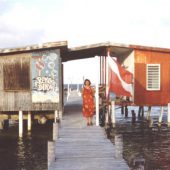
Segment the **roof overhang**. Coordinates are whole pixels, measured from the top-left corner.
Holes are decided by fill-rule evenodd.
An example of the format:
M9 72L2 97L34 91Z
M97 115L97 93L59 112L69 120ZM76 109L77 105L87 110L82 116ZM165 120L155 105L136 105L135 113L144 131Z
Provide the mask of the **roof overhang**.
M134 49L129 48L129 46L123 44L119 44L107 42L103 43L93 44L91 45L83 46L71 48L69 48L67 54L66 54L62 56L62 60L63 62L73 60L80 59L91 58L97 56L106 56L107 54L108 49L112 55L114 55L119 56L124 55L132 51Z
M170 49L166 48L153 47L147 46L135 45L131 45L116 43L109 42L105 42L103 43L93 44L79 47L69 48L67 53L61 57L63 62L73 60L89 58L97 56L107 56L108 49L110 51L110 55L113 56L119 57L128 55L134 50L140 50L149 51L166 53L170 53Z

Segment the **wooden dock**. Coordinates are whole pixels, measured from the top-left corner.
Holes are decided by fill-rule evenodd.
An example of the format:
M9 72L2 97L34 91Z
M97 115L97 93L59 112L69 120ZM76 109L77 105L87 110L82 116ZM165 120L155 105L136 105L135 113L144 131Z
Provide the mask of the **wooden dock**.
M113 143L106 137L104 129L100 127L94 126L96 125L90 126L86 126L85 121L82 116L81 111L81 105L79 101L73 100L73 102L68 104L65 108L65 113L59 129L59 137L55 143L55 151L56 151L55 155L56 161L52 162L48 169L51 170L128 170L130 169L122 157L117 159L116 154L116 149Z

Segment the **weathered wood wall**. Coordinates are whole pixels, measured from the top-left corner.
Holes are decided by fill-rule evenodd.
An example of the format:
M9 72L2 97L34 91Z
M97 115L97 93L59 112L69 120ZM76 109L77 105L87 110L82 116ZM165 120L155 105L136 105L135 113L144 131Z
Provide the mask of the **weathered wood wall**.
M135 83L134 81L135 89L134 100L135 104L140 105L167 105L167 103L170 103L170 53L157 52L140 50L136 50L135 53ZM146 70L147 64L160 64L160 73L161 79L160 90L156 91L148 91L146 88Z
M31 53L19 53L21 54L17 54L2 56L0 56L0 111L17 111L21 110L25 111L52 110L57 110L58 108L58 103L32 103L32 90L31 83L32 79L31 74Z
M4 57L3 58L3 74L4 90L29 90L30 88L30 56L25 54L20 56L15 55L11 57L8 56Z

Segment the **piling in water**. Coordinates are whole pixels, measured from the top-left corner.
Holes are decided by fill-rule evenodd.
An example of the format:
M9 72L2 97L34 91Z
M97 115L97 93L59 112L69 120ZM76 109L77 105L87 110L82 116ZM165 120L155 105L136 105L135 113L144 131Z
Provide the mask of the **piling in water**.
M48 159L47 157L48 163L48 170L49 168L51 164L51 163L55 161L55 141L48 141Z

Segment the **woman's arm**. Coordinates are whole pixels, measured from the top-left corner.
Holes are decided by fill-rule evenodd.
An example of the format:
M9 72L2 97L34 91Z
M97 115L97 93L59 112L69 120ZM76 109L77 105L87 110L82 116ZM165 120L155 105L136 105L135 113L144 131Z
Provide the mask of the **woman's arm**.
M83 95L84 92L84 88L81 89L81 94Z
M95 93L95 90L92 86L91 89L94 97Z

